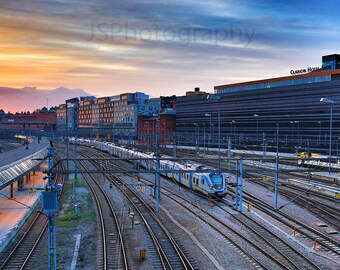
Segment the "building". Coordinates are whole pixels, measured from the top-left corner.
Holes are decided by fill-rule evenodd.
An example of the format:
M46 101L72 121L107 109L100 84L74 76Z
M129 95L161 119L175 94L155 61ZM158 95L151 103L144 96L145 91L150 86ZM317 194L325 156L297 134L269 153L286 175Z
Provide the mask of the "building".
M69 131L74 129L79 124L77 131L80 136L89 137L95 137L98 133L100 137L105 138L109 135L115 139L133 139L137 138L138 118L139 115L150 115L159 114L160 99L149 99L149 95L139 92L133 93L126 93L114 96L96 98L92 96L86 97L81 97L79 102L77 98L68 100L68 111ZM57 110L58 120L58 131L62 134L66 133L65 127L66 125L66 104L61 104ZM76 122L75 120L76 114L78 118ZM165 101L164 106L168 106Z
M135 93L128 93L122 94L112 99L114 103L114 118L113 123L114 131L113 129L114 136L126 137L137 138L138 120L138 115L148 115L157 108L153 105L148 105L149 96L145 94L140 92Z
M96 99L97 98L91 97L81 97L80 100L78 111L78 118L79 128L82 129L91 128L93 124L92 121L92 116L93 114L92 109L93 111L92 105L95 103Z
M54 110L55 109L48 111L46 107L40 110L36 110L32 113L28 112L24 112L12 114L6 114L1 117L0 122L0 129L5 130L11 130L20 131L24 133L28 132L31 135L43 132L54 132L56 129L57 116Z
M147 145L154 145L157 140L158 136L160 137L160 144L174 144L175 142L176 112L176 96L170 96L168 97L163 97L151 99L147 102L147 105L150 106L148 114L143 114L138 116L138 139L139 143ZM151 110L151 106L153 106L154 110Z
M78 129L78 117L79 99L77 98L71 98L73 99L68 99L65 104L60 104L56 111L57 115L57 129L59 134L61 135L65 135L68 133L69 136L75 136Z
M290 71L290 76L217 86L213 87L216 95L220 96L220 101L207 99L207 93L177 97L177 114L176 123L178 131L191 141L189 134L199 134L200 140L202 144L205 129L213 143L217 136L218 118L218 111L220 107L221 139L222 146L226 147L228 139L232 140L232 145L254 144L259 145L264 143L276 145L277 140L281 147L294 148L319 148L328 146L330 133L330 105L320 104L320 99L324 97L334 100L333 130L334 146L335 150L339 140L340 122L339 114L340 108L340 55L329 55L322 57L322 67L309 67Z

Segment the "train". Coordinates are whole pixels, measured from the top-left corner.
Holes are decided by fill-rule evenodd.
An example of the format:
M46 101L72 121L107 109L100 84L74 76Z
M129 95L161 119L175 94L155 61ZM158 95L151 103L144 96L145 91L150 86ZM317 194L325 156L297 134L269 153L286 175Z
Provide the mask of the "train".
M210 197L215 197L222 198L226 196L227 188L227 182L228 174L220 172L213 168L197 163L188 161L184 162L176 161L162 157L159 162L161 175L174 180L190 189ZM137 167L140 166L148 170L156 170L156 155L153 153L146 153L138 151L134 149L123 146L120 146L110 142L104 142L96 140L79 138L70 138L70 142L98 149L108 153L111 155L126 159L134 159Z

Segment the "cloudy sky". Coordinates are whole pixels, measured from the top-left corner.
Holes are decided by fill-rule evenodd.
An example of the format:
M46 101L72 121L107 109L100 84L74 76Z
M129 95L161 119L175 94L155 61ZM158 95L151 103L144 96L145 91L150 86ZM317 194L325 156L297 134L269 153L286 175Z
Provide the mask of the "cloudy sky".
M47 1L12 1L0 0L0 87L22 88L28 86L40 89L54 89L60 87L83 89L87 92L99 96L106 96L126 92L143 91L153 96L176 94L181 95L197 86L206 91L213 91L213 86L223 84L281 76L287 76L292 68L300 68L320 65L322 55L339 53L340 35L340 5L338 0L321 1L228 0L194 1L190 0L154 1L150 0L102 1L61 0ZM43 107L38 104L32 104L33 107Z

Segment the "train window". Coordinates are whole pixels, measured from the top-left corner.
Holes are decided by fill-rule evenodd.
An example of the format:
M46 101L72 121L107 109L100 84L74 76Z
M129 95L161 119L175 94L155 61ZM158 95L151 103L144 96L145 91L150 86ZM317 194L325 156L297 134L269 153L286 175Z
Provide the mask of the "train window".
M202 185L204 185L204 179L202 179L201 182Z

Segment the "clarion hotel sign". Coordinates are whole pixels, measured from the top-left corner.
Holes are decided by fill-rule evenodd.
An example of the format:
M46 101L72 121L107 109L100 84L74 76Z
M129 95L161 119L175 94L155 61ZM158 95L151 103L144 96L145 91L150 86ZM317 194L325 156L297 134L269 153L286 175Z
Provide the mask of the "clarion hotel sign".
M329 65L324 65L321 67L309 67L301 69L294 70L290 70L290 74L293 75L298 75L312 72L319 71L328 70L332 67Z

